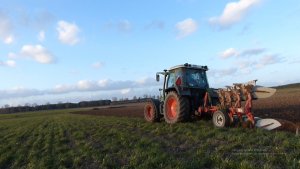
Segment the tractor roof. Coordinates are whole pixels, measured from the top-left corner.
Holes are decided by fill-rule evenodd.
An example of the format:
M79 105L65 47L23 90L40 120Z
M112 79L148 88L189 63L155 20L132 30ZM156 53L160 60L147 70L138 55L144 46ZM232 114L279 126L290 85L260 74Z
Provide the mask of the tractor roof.
M208 67L206 66L194 65L186 63L185 64L174 66L169 69L172 70L180 68L195 69L203 70L207 71L208 69Z

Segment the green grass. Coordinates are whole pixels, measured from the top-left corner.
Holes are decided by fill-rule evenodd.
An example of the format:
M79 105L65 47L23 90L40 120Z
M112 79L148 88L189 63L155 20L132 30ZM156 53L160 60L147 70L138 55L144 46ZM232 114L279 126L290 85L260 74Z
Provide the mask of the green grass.
M148 168L266 168L300 168L300 138L291 133L279 132L270 132L257 129L253 130L237 128L221 129L214 128L210 121L203 121L170 125L163 122L154 124L146 123L143 119L91 116L73 114L67 113L71 110L55 110L57 111L28 113L5 115L0 115L0 168L69 168L139 168L143 169Z

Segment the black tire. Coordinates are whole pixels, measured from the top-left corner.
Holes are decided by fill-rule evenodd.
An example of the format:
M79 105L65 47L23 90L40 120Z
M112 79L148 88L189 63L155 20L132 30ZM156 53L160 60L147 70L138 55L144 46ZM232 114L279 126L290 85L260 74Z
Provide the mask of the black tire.
M163 115L164 109L163 111L164 107L164 102L161 102L159 106L160 110L160 115L163 116Z
M169 92L166 97L165 101L164 102L163 110L164 118L166 122L171 124L179 122L183 122L188 120L190 115L190 107L189 100L187 97L181 96L177 96L179 95L175 92Z
M160 121L163 120L164 116L163 114L164 110L164 102L160 102L159 109L160 107L160 114L159 115Z
M221 111L217 111L213 113L213 118L212 118L214 126L217 127L221 128L226 127L228 127L230 124L230 118L228 114L228 113Z
M144 109L144 117L146 121L151 122L159 122L161 116L159 112L159 108L156 102L154 101L149 101L145 104Z

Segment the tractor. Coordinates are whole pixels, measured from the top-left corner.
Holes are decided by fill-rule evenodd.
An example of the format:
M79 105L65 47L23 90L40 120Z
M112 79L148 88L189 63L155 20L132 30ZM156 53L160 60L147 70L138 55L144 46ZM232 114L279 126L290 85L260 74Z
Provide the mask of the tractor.
M144 110L144 117L147 122L159 122L163 118L167 123L172 124L180 122L184 122L201 117L206 116L211 117L214 126L221 128L239 124L252 128L256 126L271 130L280 126L281 125L277 120L271 119L262 119L253 116L252 109L252 100L260 98L264 98L272 96L276 91L276 89L258 86L256 86L256 79L247 83L236 83L224 89L218 89L210 88L207 78L208 67L185 63L185 64L172 67L168 70L165 70L156 74L156 81L160 81L160 77L163 76L163 87L160 89L161 93L160 99L149 99L145 105Z

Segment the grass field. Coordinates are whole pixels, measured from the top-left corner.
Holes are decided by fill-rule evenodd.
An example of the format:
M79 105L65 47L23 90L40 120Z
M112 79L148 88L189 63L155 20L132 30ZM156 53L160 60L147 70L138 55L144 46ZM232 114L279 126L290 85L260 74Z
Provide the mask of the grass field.
M68 112L75 110L59 110L55 111L27 113L6 115L0 115L0 168L78 168L159 168L282 168L300 168L300 138L291 133L283 132L270 132L257 129L244 129L240 128L218 129L214 128L210 121L202 121L191 123L184 123L173 125L162 123L150 124L140 118L108 117L73 114Z

